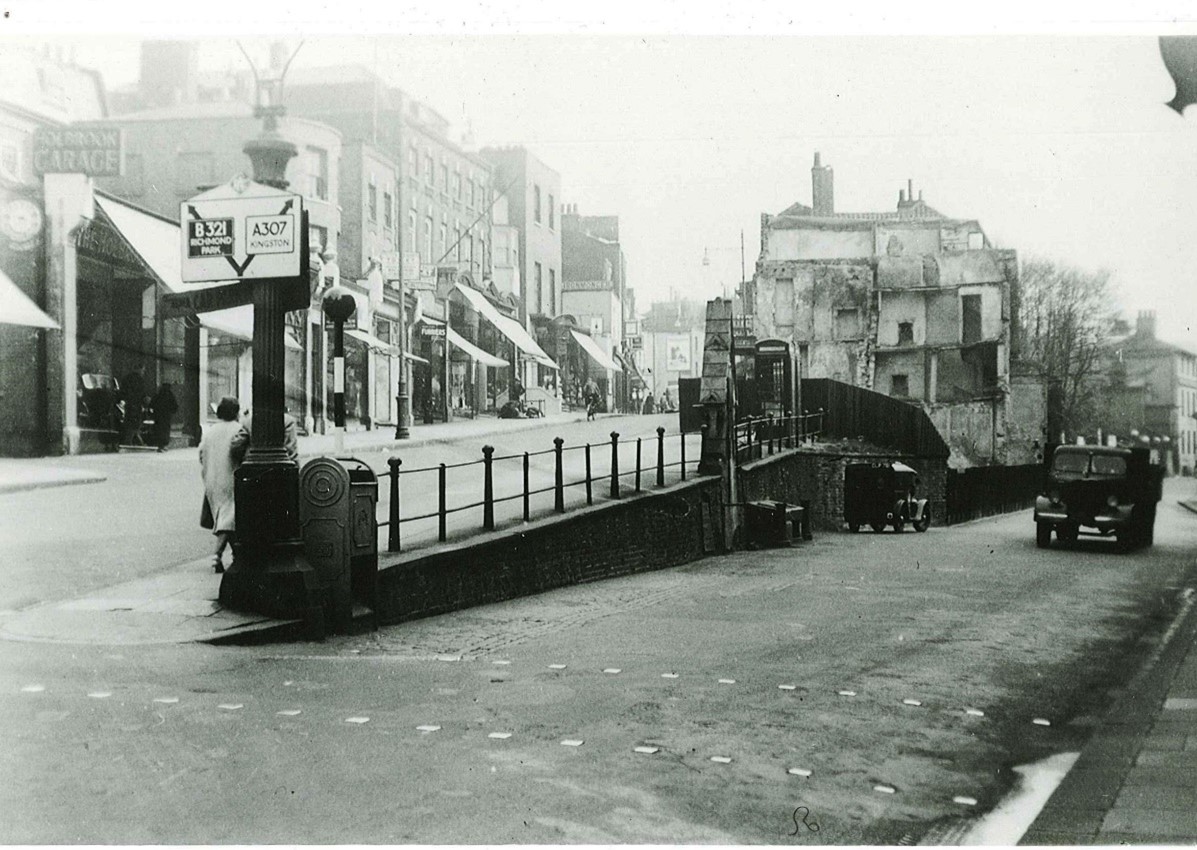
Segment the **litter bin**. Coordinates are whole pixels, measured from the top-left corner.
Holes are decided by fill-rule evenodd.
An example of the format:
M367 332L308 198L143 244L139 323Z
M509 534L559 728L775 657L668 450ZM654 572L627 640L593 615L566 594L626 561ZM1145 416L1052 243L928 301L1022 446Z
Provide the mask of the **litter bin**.
M354 616L355 602L374 610L377 579L377 477L367 464L354 458L317 458L307 462L300 473L300 526L307 559L316 572L320 586L324 591L327 618L335 631L349 632Z
M772 500L758 500L745 504L745 539L750 548L787 546L796 539L811 539L805 510L803 506Z

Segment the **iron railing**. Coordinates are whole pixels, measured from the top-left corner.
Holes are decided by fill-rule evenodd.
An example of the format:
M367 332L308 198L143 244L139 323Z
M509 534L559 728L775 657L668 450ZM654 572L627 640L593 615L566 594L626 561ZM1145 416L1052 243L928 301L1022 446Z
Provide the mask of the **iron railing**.
M778 451L793 448L820 435L823 429L824 410L820 409L809 413L777 417L771 415L743 420L734 426L734 439L736 461L744 462L773 454Z
M436 520L436 542L445 542L450 536L449 521L452 516L481 509L481 523L460 528L462 535L495 530L499 525L530 521L535 516L544 516L594 504L597 499L620 500L627 492L639 493L648 487L647 479L655 473L655 487L664 488L696 472L702 434L667 434L664 427L656 428L656 461L645 463L653 448L653 437L620 441L618 432L611 432L609 442L568 446L561 437L554 438L552 449L495 456L493 446L483 446L479 460L404 469L401 457L391 456L387 461L388 469L378 475L387 481L389 493L386 519L378 522L379 529L387 528L387 552L402 552L406 525ZM404 513L402 482L436 474L436 508L417 509L416 513ZM496 467L512 464L520 470L519 485L508 492L496 494ZM458 484L464 483L466 492L481 483L481 498L471 498L449 488L449 473L455 471ZM496 516L496 507L518 501L520 508L501 519ZM551 472L542 461L551 457ZM552 493L551 508L546 496Z

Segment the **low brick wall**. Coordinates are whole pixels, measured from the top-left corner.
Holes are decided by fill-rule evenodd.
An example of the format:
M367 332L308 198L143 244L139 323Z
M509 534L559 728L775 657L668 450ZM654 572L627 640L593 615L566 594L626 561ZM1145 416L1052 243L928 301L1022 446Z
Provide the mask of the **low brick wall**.
M903 462L918 471L920 480L918 495L930 499L933 524L944 524L946 515L946 483L948 471L945 459L911 457L898 454L860 453L855 454L802 448L796 451L773 455L742 465L739 470L737 498L741 502L769 499L797 503L804 500L810 503L812 528L824 530L843 530L844 466L854 462Z
M608 502L513 528L480 535L458 543L443 544L409 554L380 555L376 614L380 624L391 624L543 592L560 587L688 563L722 549L721 481L716 477L705 477L664 490Z

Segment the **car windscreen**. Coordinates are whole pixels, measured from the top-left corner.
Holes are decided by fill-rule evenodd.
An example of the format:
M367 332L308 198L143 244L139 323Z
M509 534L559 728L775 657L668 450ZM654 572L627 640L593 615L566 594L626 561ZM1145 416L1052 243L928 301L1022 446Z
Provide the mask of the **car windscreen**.
M1123 456L1100 455L1094 455L1092 459L1092 473L1096 475L1100 475L1121 476L1126 474L1126 460Z
M1074 473L1083 473L1088 469L1089 461L1089 456L1084 453L1077 453L1070 452L1066 453L1057 453L1054 458L1052 468L1053 472Z

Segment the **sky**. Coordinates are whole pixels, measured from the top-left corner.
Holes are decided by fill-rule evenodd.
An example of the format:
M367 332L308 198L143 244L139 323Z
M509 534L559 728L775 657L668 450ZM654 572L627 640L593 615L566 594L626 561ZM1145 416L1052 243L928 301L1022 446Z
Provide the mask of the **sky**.
M881 5L796 21L784 4L745 4L737 14L703 3L557 4L516 0L489 14L478 3L442 2L434 13L410 4L229 4L216 0L173 13L149 4L130 17L56 17L9 0L17 14L0 25L0 37L58 39L115 87L136 81L138 41L143 37L200 37L202 66L216 69L243 65L237 39L263 64L272 39L300 46L294 66L362 63L447 116L458 136L468 128L477 144L523 144L562 174L562 201L587 214L616 214L639 305L677 295L705 299L732 290L741 278L741 233L749 277L759 250L760 214L811 201L810 169L815 151L834 169L836 211L891 211L909 179L931 206L952 217L978 219L995 245L1089 270L1111 271L1119 307L1131 320L1139 309L1155 309L1162 335L1197 348L1197 109L1180 116L1164 106L1175 90L1159 56L1157 33L1197 33L1192 13L1173 3L1013 4L997 18L944 18L939 10L898 20Z

